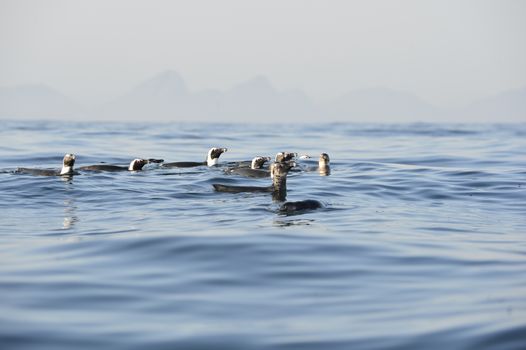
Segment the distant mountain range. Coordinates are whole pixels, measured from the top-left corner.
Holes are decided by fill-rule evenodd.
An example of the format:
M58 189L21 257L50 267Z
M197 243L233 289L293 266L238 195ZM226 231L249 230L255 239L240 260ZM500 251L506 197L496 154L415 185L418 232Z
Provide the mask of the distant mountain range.
M401 122L425 121L434 122L446 121L467 122L526 122L526 88L506 92L476 101L465 107L452 110L437 107L424 101L413 94L385 88L377 88L354 91L324 103L315 103L301 90L277 91L267 78L259 76L224 91L214 90L190 91L182 77L174 71L165 71L145 81L118 98L98 106L84 107L57 91L45 85L37 85L0 88L0 118L63 119L83 119L141 121L211 121L281 122L318 121Z
M0 118L54 118L61 119L69 116L76 115L82 110L81 106L55 89L44 85L25 85L14 87L0 87Z

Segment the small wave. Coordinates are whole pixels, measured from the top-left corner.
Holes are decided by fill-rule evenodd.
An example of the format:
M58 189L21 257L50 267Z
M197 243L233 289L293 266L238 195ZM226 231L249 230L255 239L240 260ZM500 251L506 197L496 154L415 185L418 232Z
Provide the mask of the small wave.
M4 347L93 348L217 347L266 349L311 348L419 349L433 347L476 349L481 348L523 348L525 328L520 323L526 256L523 251L526 197L525 166L521 151L526 148L524 138L516 135L515 126L484 126L417 124L399 125L345 124L262 126L235 124L206 125L206 134L202 124L50 123L37 124L16 122L3 124L2 135L16 135L17 147L0 147L0 253L0 287L4 303L0 319L0 341ZM184 169L146 168L143 172L87 173L69 179L12 174L17 166L60 168L63 152L76 152L80 165L104 162L128 164L131 155L171 155L173 160L201 159L209 146L228 143L229 151L220 159L226 163L286 150L315 154L327 151L331 157L331 176L320 176L315 172L293 172L287 181L287 201L316 199L325 207L289 216L279 214L281 202L264 193L225 194L214 191L211 183L268 186L271 179L251 179L226 175L221 167Z

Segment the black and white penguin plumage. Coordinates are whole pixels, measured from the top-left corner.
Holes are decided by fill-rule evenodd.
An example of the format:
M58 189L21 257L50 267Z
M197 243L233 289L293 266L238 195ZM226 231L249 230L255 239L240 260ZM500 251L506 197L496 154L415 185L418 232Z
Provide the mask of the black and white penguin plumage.
M60 171L51 169L26 168L20 167L14 173L23 174L27 174L39 176L69 176L73 175L78 174L73 168L75 163L76 158L74 154L66 154L63 159L63 163L62 167Z
M219 161L219 157L220 157L222 153L227 152L228 148L223 148L213 147L208 152L206 161L201 162L189 161L173 162L165 163L161 166L166 167L181 167L181 168L201 166L205 165L208 166L213 166L218 165Z
M147 164L151 161L147 159L138 158L131 161L128 167L108 164L99 164L87 166L83 166L78 169L84 171L103 171L107 172L128 171L140 171Z
M232 167L224 171L229 174L235 174L247 177L259 178L268 177L270 176L270 170L262 169L265 163L270 161L270 157L257 156L252 159L250 167L242 166Z
M268 186L235 186L219 184L213 184L214 189L219 192L237 193L246 192L271 192L274 200L283 201L285 200L287 191L286 182L286 178L288 173L295 163L291 162L285 162L281 163L274 163L271 165L272 185Z

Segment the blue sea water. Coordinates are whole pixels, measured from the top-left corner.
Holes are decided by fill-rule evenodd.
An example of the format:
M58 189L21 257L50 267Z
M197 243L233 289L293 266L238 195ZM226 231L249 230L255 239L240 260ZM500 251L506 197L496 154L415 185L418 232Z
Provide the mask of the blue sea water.
M471 349L526 349L526 125L372 124L154 124L39 122L2 121L0 141L0 349ZM221 162L251 159L255 154L272 156L279 151L292 151L317 157L323 151L331 156L331 175L323 176L315 172L294 172L289 175L287 200L317 199L325 205L322 209L290 215L280 214L271 196L264 193L217 193L211 183L269 185L270 179L248 179L224 173L224 168L164 169L150 164L142 172L86 173L71 178L31 176L12 173L18 167L59 168L64 153L77 154L76 167L104 162L127 165L135 157L162 158L167 161L204 160L209 146L228 147Z

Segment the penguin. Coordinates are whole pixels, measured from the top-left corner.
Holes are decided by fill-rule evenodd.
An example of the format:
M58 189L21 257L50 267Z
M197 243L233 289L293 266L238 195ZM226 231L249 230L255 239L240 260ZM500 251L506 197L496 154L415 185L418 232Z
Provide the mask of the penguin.
M274 163L271 165L272 185L268 186L234 186L219 184L213 184L214 189L218 192L236 193L247 192L271 192L274 200L281 201L285 201L287 189L286 186L286 178L288 173L295 163L290 162L288 163Z
M19 167L14 173L21 174L27 174L39 176L69 176L79 174L73 168L76 158L74 154L66 154L63 159L63 165L60 171L49 169L41 169L27 168Z
M321 177L322 176L326 176L330 175L330 159L328 154L326 153L321 153L318 164L318 171Z
M288 202L282 204L279 209L279 213L288 215L300 213L307 211L323 208L323 204L317 200L307 199L307 200ZM322 153L319 158L318 163L318 167L311 168L307 168L306 171L319 171L321 176L326 176L330 174L330 159L327 153ZM306 155L301 157L303 159L307 159L311 156Z
M313 172L315 171L320 173L320 176L327 176L331 174L330 161L329 155L326 153L322 153L318 159L318 166L305 166L301 167L301 165L294 169L294 170L298 171ZM299 159L306 160L310 160L312 157L307 154L305 154L301 156L300 155Z
M208 151L207 160L203 162L195 162L191 161L175 162L165 163L161 166L166 167L182 167L184 168L189 167L204 166L202 165L213 166L218 165L220 155L225 152L227 152L227 148L217 148L213 147Z
M235 174L247 177L259 178L268 177L270 176L270 170L262 169L263 165L271 159L270 157L257 156L252 159L250 167L251 168L242 166L232 167L226 170L225 172L231 174Z
M320 176L326 176L330 175L330 158L328 154L326 153L321 153L319 157L318 164L318 166L316 167L311 166L304 169L307 172L319 172Z
M151 163L158 163L162 161L157 159L135 159L130 162L129 167L123 166L114 165L106 164L100 164L80 167L79 170L86 171L103 171L107 172L130 171L140 171L146 164Z

